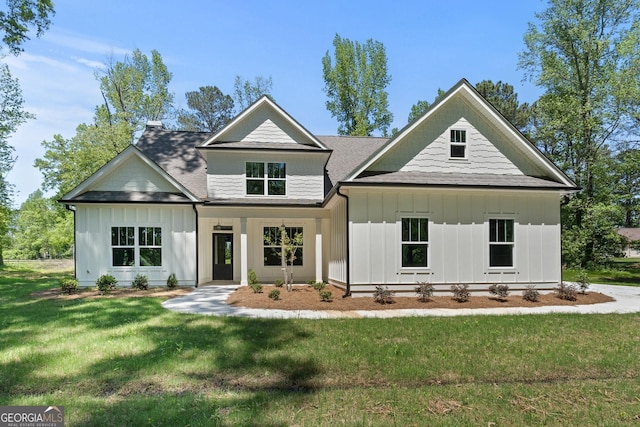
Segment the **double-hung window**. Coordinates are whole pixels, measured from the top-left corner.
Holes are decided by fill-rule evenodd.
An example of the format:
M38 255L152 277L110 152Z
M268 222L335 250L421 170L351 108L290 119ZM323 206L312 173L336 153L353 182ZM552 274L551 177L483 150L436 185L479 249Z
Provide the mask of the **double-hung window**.
M162 266L162 232L160 227L138 227L137 240L136 239L136 227L119 226L111 228L112 265L117 267L128 266Z
M489 219L489 267L514 267L514 219Z
M270 227L263 227L263 244L264 266L281 266L282 240L282 232L281 227ZM293 266L303 266L303 227L284 227L287 237L297 244L289 246L292 250L296 246L294 255ZM285 252L286 259L288 264L292 252Z
M450 129L450 158L455 159L467 159L467 153L466 130L454 129Z
M246 195L268 195L273 196L286 194L286 164L283 162L246 162Z
M429 243L428 222L428 218L421 218L414 217L410 218L401 218L401 238L402 268L424 268L428 267L428 249Z

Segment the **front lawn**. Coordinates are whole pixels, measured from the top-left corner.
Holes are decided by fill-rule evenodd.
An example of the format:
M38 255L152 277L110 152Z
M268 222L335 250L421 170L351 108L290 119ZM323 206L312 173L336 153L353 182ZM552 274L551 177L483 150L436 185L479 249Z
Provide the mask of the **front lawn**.
M27 269L6 268L0 271L0 405L64 405L66 426L136 425L159 426L221 426L350 425L376 426L443 425L637 425L640 421L640 315L547 315L432 318L308 320L272 320L181 315L162 309L160 298L38 299L30 294L55 286L64 273L41 273Z
M640 286L640 258L617 258L612 260L608 266L587 271L589 278L592 283L632 286ZM577 271L572 269L563 270L562 278L566 281L575 281L576 277Z

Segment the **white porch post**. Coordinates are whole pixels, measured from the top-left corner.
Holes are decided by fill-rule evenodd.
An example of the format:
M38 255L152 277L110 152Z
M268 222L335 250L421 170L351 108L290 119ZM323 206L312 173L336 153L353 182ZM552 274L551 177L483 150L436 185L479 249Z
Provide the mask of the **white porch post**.
M240 279L240 285L248 285L248 252L247 229L247 217L241 217L240 220Z
M315 277L316 282L323 282L323 277L322 273L323 271L323 256L322 233L322 221L320 218L316 218L315 243Z

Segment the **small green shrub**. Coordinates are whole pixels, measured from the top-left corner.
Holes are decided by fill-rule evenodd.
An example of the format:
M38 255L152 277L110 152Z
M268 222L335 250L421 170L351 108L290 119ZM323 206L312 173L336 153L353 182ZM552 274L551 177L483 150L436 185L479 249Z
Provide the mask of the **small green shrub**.
M281 279L276 279L274 282L274 286L278 288L279 288L283 287L284 283L285 282Z
M96 284L99 291L103 293L108 293L115 288L118 282L116 278L109 274L103 274L96 280Z
M253 284L258 284L258 280L256 272L252 269L250 269L248 273L248 283L250 287Z
M263 286L261 284L255 283L250 283L249 286L253 291L255 293L262 293Z
M540 293L536 290L534 285L527 285L525 290L523 292L523 299L530 302L537 302L539 298Z
M65 279L61 279L60 282L60 287L63 293L67 294L71 294L76 292L78 290L79 284L77 280L75 279L71 279L67 278Z
M561 282L555 290L555 291L560 299L571 301L577 301L577 289L575 285L565 283Z
M470 293L468 289L468 284L457 284L451 286L451 290L453 293L453 299L461 303L466 302L468 301L470 297Z
M319 292L323 290L326 286L326 283L322 282L316 282L312 285L313 287L313 288Z
M167 287L171 289L176 288L178 285L178 281L175 273L171 273L167 279Z
M274 301L279 300L280 296L280 290L276 289L274 289L269 292L268 297Z
M320 291L319 293L321 301L324 302L331 302L332 298L332 292L330 291Z
M581 269L577 271L576 276L576 282L578 286L580 289L580 293L582 294L586 294L586 291L591 283L589 277L589 276L586 270Z
M310 286L313 286L315 283L315 281L313 280L307 280L305 283Z
M139 290L147 290L149 286L148 279L147 275L137 274L132 282L132 287Z
M415 291L420 301L425 302L429 301L433 295L434 289L433 285L429 283L425 282L418 282L419 285L415 288Z
M499 298L503 299L507 298L510 292L509 290L509 286L505 284L492 284L489 288L489 290L490 294L495 295Z
M382 286L380 285L375 287L375 290L373 294L374 302L381 304L390 304L394 303L393 296L393 292L389 290L387 286Z

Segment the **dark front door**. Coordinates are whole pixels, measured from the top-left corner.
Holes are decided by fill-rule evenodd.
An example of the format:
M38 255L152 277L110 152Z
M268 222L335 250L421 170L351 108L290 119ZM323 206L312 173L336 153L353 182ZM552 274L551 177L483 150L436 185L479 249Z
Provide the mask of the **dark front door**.
M215 233L213 236L213 280L233 280L233 234L227 234Z

